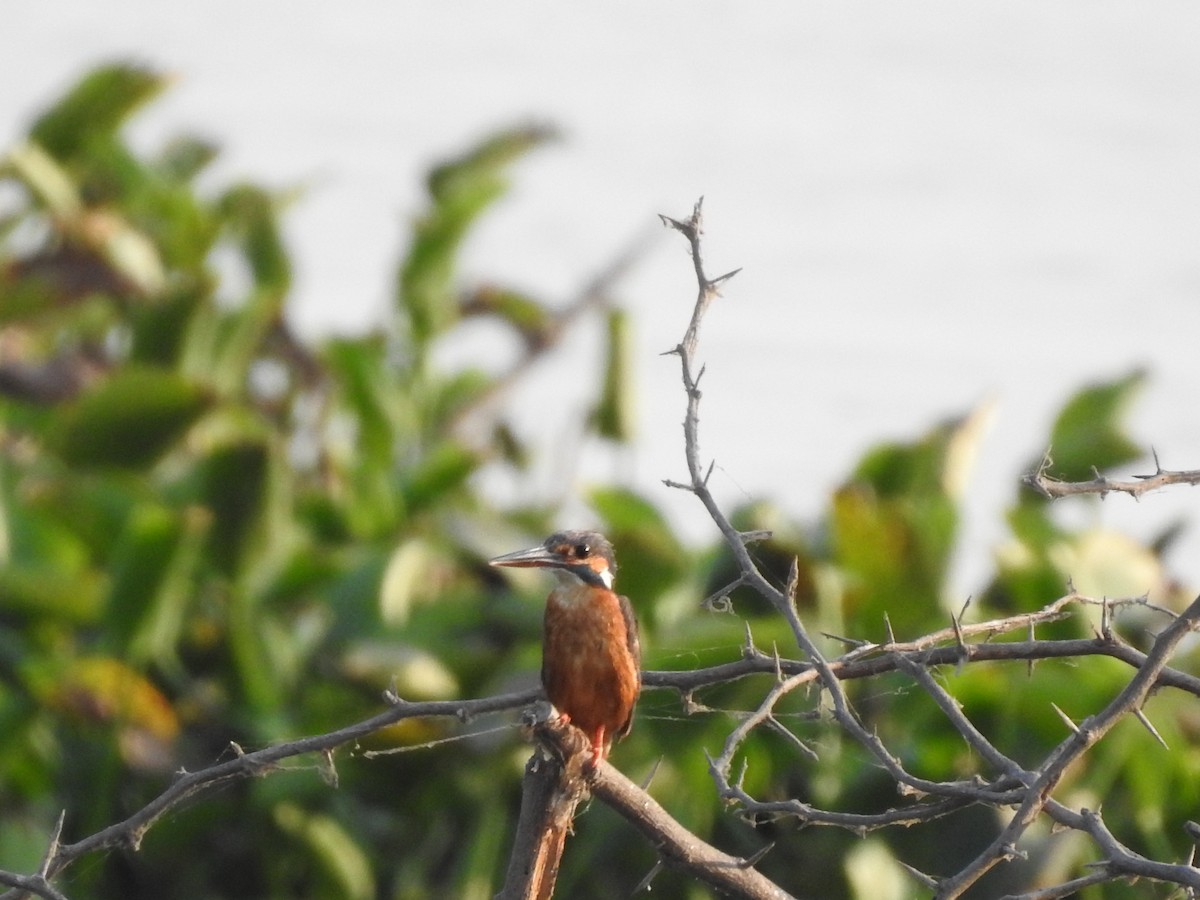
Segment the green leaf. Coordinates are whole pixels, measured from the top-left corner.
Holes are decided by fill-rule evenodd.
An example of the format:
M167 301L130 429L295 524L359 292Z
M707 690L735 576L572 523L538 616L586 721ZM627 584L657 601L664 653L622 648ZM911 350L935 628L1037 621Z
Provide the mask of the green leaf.
M366 465L392 467L396 454L396 439L402 416L401 412L405 394L395 376L394 367L389 364L386 344L382 338L374 336L357 340L333 340L325 347L325 356L335 378L344 407L354 417L355 433L355 456L366 461ZM409 430L415 430L415 423L411 423Z
M158 170L171 181L183 183L189 182L219 155L217 145L205 139L189 135L173 138L162 151L157 164Z
M622 309L609 309L607 320L607 353L602 394L593 418L596 430L599 435L619 443L630 443L633 439L635 414L633 408L633 384L632 357L633 351L631 331L628 314Z
M265 519L269 488L270 451L264 442L247 438L217 447L203 461L200 468L203 502L212 511L214 519L210 542L210 550L215 561L231 574L244 559L251 556L256 547L251 537Z
M1146 372L1136 370L1121 378L1086 387L1071 398L1059 414L1051 431L1050 452L1053 460L1052 471L1054 477L1069 481L1087 480L1093 477L1093 468L1102 472L1140 458L1143 451L1127 435L1123 421L1131 402L1146 380Z
M443 433L454 425L458 418L468 412L476 402L487 396L494 383L492 377L476 369L468 369L437 380L431 386L424 404L424 415L427 433L436 435Z
M278 224L278 200L260 187L244 184L228 190L218 204L219 211L238 243L250 267L254 281L260 290L282 295L287 291L291 281L291 266Z
M920 440L907 444L891 442L871 449L855 469L853 477L834 494L829 521L835 561L849 576L844 612L849 628L869 629L868 634L878 634L886 612L899 636L916 634L940 615L939 603L957 531L958 517L956 506L947 488L956 435L971 422L969 418L937 427Z
M275 821L279 828L304 845L303 856L309 865L316 867L321 876L317 884L324 888L309 896L343 898L347 900L370 900L377 895L370 863L365 852L338 821L328 816L310 813L291 803L280 803L274 810Z
M129 358L137 363L173 369L177 367L184 352L189 322L209 299L196 287L181 287L161 297L158 303L139 305L131 309L129 323L131 329Z
M211 519L207 511L195 506L180 513L162 506L147 504L134 509L111 561L112 580L107 611L108 633L131 662L170 662L174 659Z
M107 582L100 573L87 570L69 573L40 564L10 564L0 567L0 609L5 615L54 619L83 624L98 621L102 611Z
M168 78L148 68L129 64L119 63L99 67L87 75L62 98L36 120L31 131L32 137L59 159L66 159L78 153L85 144L98 137L111 136L135 110L158 94L168 82Z
M432 451L415 467L404 472L401 487L405 508L410 515L416 515L428 509L435 508L458 490L479 465L480 459L476 453L453 441L447 441Z
M0 175L11 172L24 184L45 209L62 220L74 219L82 207L77 185L71 175L48 153L36 143L24 142L12 147L0 163Z
M400 272L396 307L406 315L411 348L419 368L431 340L455 322L459 313L453 289L453 281L457 254L464 236L485 209L506 191L503 169L511 162L547 140L552 133L543 128L519 128L502 132L490 138L462 157L438 166L430 175L428 185L433 204L414 225L414 238Z
M52 444L69 465L111 467L134 469L150 465L172 446L211 404L208 394L194 383L170 371L148 367L129 367L118 371L82 396L64 410L61 423L52 436Z
M549 339L551 331L556 325L556 318L543 304L521 292L485 285L474 290L464 302L461 309L462 315L493 315L512 326L522 337L526 344L534 347L542 345Z
M643 497L627 489L602 487L590 490L587 495L588 502L603 520L603 531L619 551L618 586L640 604L647 604L658 597L685 576L689 568L689 555L680 543L661 512Z

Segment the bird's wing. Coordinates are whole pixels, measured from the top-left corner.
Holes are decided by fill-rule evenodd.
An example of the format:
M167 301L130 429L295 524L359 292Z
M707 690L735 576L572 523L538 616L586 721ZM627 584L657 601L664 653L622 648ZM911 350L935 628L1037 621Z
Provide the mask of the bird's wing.
M641 648L638 623L628 598L622 595L618 595L618 600L626 629L628 650L633 658L637 672L639 688L641 681Z

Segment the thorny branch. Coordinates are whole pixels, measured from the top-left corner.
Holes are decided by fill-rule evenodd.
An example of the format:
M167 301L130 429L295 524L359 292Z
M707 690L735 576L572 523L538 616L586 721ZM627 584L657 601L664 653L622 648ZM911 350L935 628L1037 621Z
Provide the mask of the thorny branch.
M700 377L696 355L703 315L735 271L715 278L706 276L701 254L701 203L687 220L663 219L689 241L698 284L696 304L683 340L669 352L679 356L687 404L684 428L688 481L668 485L691 492L701 501L732 551L740 573L728 589L747 585L769 601L788 623L800 656L758 650L749 634L739 661L686 671L644 672L644 689L677 691L687 709L704 709L693 701L694 691L748 677L772 680L757 706L742 717L709 767L719 795L750 821L791 818L800 824L839 827L860 834L892 826L927 823L972 805L1014 810L983 851L956 873L939 877L905 866L916 882L943 898L957 897L989 870L1019 855L1018 843L1031 824L1041 818L1088 836L1100 861L1078 877L1020 895L1028 900L1064 897L1090 885L1145 879L1185 887L1190 897L1200 890L1200 870L1189 860L1177 863L1148 859L1115 838L1098 810L1072 807L1054 794L1066 772L1122 719L1133 715L1153 730L1142 708L1153 691L1170 687L1200 697L1200 678L1168 665L1180 642L1200 627L1200 599L1178 615L1137 598L1097 600L1072 591L1038 611L973 624L954 619L951 626L910 641L829 637L847 647L840 656L825 658L800 621L790 589L780 591L758 569L746 546L765 535L737 531L714 500L699 449ZM1070 727L1068 735L1036 765L1021 765L991 741L935 676L938 667L1107 656L1130 667L1130 681L1104 708ZM0 884L12 887L0 899L30 896L67 900L52 881L80 857L114 847L136 848L154 823L230 781L290 770L282 762L316 752L331 766L334 751L405 718L442 716L462 720L520 709L543 699L537 690L471 700L410 703L389 694L387 711L342 729L246 753L234 746L232 758L196 772L182 772L158 797L126 819L72 843L60 842L66 813L58 822L39 870L30 876L0 871ZM738 748L759 727L784 734L799 755L810 758L814 751L781 723L774 710L781 699L814 687L813 716L828 716L896 782L901 802L894 809L868 814L823 809L796 798L761 800L750 795L732 773ZM982 763L982 771L967 778L941 782L915 774L860 720L845 691L846 683L891 673L905 676L929 700ZM627 819L657 850L660 862L734 897L788 897L754 867L769 845L747 860L728 855L691 835L645 792L605 763L583 777L588 790ZM1123 491L1135 495L1167 484L1200 483L1200 472L1164 472L1160 466L1156 474L1131 483L1096 480L1079 484L1060 483L1040 472L1026 481L1051 498L1074 493ZM1132 607L1169 620L1146 652L1123 641L1110 626L1115 612ZM1085 606L1099 606L1103 625L1092 639L1036 639L1036 629L1076 613ZM546 722L533 729L539 746L552 748L569 737ZM657 865L642 884L651 883Z
M1172 485L1200 485L1200 470L1187 470L1173 471L1163 469L1155 452L1155 472L1147 475L1135 475L1132 480L1112 480L1094 471L1095 478L1080 482L1064 482L1047 475L1052 462L1048 454L1037 471L1024 476L1023 482L1043 496L1052 499L1081 494L1098 494L1102 499L1110 493L1124 493L1136 499L1145 493Z
M759 704L730 734L719 756L710 760L710 771L721 796L740 805L747 819L793 815L803 824L832 825L861 833L890 825L926 822L973 803L1018 809L989 845L955 875L936 879L908 867L916 880L942 898L958 897L994 866L1021 855L1016 845L1031 824L1044 814L1060 826L1087 833L1104 859L1098 871L1070 884L1142 878L1183 886L1194 892L1200 885L1200 870L1190 864L1156 862L1131 851L1112 835L1098 811L1071 808L1053 797L1067 770L1126 716L1135 716L1162 742L1141 709L1151 692L1167 683L1194 692L1198 680L1167 666L1176 648L1187 635L1200 628L1200 598L1172 620L1145 654L1119 640L1109 627L1114 603L1102 600L1103 628L1094 641L1037 641L1033 628L1061 616L1068 604L1093 602L1072 593L1026 620L1030 640L1016 644L972 644L970 639L1016 628L1017 621L970 626L953 619L952 628L902 647L890 634L884 644L849 640L851 650L836 660L825 660L804 629L789 592L781 592L764 577L746 549L746 537L732 526L711 494L699 450L699 392L696 353L701 318L723 283L736 272L713 279L706 275L701 253L702 200L687 220L662 219L689 241L699 291L690 325L683 341L669 352L679 355L687 405L684 430L689 482L666 484L692 492L703 503L733 554L740 574L737 581L754 589L786 618L805 660L786 662L747 647L742 661L723 668L722 678L739 677L751 671L776 674L776 682ZM1072 656L1105 653L1125 661L1135 670L1125 687L1103 710L1083 721L1037 766L1027 770L991 743L929 671L938 665L977 662L986 657L1033 660L1059 653ZM753 730L766 725L779 729L773 710L781 698L814 681L829 695L834 721L894 779L901 797L918 798L907 806L872 815L821 810L797 799L762 802L743 790L740 776L731 781L735 753ZM908 675L934 702L951 725L992 772L965 780L937 782L911 774L875 733L867 729L849 702L841 680L877 674L893 670ZM1099 475L1091 482L1070 485L1047 477L1045 467L1025 482L1048 497L1121 491L1134 495L1169 484L1200 484L1200 472L1166 472L1156 463L1156 473L1133 482L1112 482ZM706 673L690 672L675 684L686 696L705 682Z

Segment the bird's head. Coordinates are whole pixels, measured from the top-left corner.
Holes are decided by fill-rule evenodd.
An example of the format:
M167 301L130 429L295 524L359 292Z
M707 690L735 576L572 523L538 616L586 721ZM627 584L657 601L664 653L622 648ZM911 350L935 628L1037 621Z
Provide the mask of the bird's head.
M571 585L583 584L611 589L617 568L611 543L599 533L587 531L562 531L551 535L540 546L503 555L490 560L490 565L506 567L541 567L551 569L561 582Z

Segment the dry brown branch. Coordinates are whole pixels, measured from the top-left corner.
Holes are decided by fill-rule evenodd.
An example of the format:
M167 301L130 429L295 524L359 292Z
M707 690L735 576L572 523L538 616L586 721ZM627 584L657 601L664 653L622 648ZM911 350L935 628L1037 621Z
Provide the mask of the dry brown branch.
M1045 497L1055 499L1074 495L1089 494L1099 495L1102 499L1110 493L1123 493L1138 499L1142 494L1172 485L1200 485L1200 470L1189 470L1171 471L1162 468L1155 453L1155 473L1147 475L1135 475L1132 480L1112 480L1095 471L1093 480L1079 482L1066 482L1058 480L1047 474L1050 463L1048 454L1038 470L1025 476L1022 482Z
M683 871L697 880L727 895L754 900L787 900L791 895L760 874L754 867L762 852L750 860L733 857L708 844L682 826L642 788L635 784L605 760L596 767L583 773L587 788L598 798L609 805L642 833L656 850L663 864ZM535 727L535 735L540 745L548 749L552 758L580 759L579 731L572 727L565 728L554 720Z
M549 900L553 895L561 859L577 806L588 794L582 768L589 747L581 732L556 721L542 722L534 732L542 737L526 766L523 782L521 809L504 887L495 900Z

